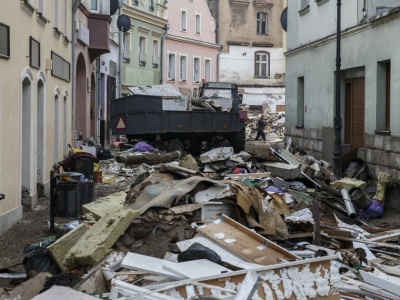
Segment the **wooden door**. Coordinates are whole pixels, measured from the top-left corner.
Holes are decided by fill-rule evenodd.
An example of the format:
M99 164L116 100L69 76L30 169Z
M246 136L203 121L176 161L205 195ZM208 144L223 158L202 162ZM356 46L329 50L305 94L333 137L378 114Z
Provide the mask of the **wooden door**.
M358 77L360 78L346 79L345 90L345 144L351 144L352 149L359 147L364 147L364 138L365 130L364 132L365 114L365 77Z

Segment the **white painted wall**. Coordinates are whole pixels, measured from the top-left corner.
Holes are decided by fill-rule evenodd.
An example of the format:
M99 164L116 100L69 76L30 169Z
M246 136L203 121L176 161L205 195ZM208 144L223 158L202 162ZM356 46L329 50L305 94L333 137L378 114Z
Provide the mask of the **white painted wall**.
M243 97L243 104L254 105L261 105L266 104L270 107L272 112L276 112L276 105L285 105L285 88L277 87L269 88L244 88Z
M282 80L273 78L275 74L282 74L285 72L284 67L284 59L285 59L282 48L263 48L257 47L235 46L229 46L229 53L221 53L220 58L220 81L229 82L234 82L240 85L244 85L249 84L254 85L258 84L263 85L272 85L277 84L281 85ZM254 66L255 52L258 51L266 51L270 53L270 79L258 79L254 78Z

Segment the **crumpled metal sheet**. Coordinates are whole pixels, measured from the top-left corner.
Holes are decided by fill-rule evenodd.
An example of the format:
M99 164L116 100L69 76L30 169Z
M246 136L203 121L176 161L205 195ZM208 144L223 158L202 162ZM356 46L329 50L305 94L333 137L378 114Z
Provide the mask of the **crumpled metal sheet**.
M200 159L201 163L207 163L212 162L225 160L230 158L234 153L234 151L232 147L221 147L219 148L215 148L211 150L200 155Z

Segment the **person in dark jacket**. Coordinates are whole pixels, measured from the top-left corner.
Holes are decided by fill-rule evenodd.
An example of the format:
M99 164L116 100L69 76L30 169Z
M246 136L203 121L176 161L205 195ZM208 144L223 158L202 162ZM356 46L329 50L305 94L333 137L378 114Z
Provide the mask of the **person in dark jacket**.
M255 140L258 140L261 136L264 142L266 142L266 137L264 132L264 128L267 123L264 121L264 117L265 116L261 115L257 123L257 134Z

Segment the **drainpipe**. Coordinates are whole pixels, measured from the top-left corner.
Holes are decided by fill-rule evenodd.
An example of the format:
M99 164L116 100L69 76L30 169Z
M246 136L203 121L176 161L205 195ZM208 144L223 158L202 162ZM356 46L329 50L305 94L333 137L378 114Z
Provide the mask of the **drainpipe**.
M160 67L161 72L160 75L160 84L164 83L163 82L163 70L164 52L164 47L165 37L167 36L168 32L168 31L170 27L169 23L166 23L163 29L163 34L161 40L161 44Z
M216 44L219 44L219 17L220 7L220 3L218 0L217 5L217 12L216 14L217 18L215 19L216 25ZM220 58L223 46L221 45L218 51L217 58L217 82L219 82L220 78Z
M81 3L81 0L75 0L73 1L72 14L72 37L71 35L72 43L72 59L71 78L72 84L71 89L72 99L71 120L71 126L72 136L73 142L75 139L75 124L74 119L75 95L75 75L76 71L75 64L75 40L76 26L75 21L76 13Z

